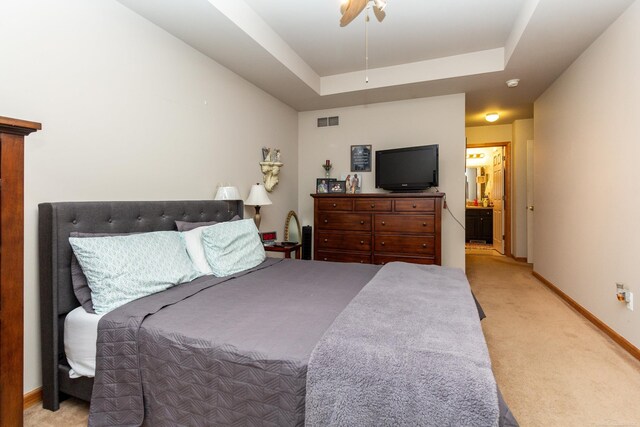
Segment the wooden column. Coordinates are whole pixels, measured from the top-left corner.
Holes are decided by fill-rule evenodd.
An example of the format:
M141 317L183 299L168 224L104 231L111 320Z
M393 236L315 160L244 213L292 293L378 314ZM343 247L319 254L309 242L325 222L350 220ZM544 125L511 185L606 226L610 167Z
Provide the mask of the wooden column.
M23 266L24 234L24 136L41 129L41 124L0 116L0 426L23 426L23 420Z

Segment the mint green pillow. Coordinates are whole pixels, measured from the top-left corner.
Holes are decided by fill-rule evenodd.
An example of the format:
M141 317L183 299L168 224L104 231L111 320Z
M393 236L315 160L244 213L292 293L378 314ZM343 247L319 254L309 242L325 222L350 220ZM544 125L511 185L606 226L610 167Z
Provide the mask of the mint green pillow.
M253 219L247 219L221 223L205 228L201 235L206 258L215 276L222 277L257 266L264 261L266 257L265 252Z
M162 291L177 284L190 281L200 276L193 266L179 233L175 231L161 231L124 236L69 238L69 241L88 282L94 309L97 314L103 314L136 299Z

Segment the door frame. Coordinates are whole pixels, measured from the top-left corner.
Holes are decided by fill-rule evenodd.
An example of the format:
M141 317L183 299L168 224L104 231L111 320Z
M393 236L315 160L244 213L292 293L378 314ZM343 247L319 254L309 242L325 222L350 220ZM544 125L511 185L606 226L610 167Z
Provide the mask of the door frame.
M467 143L465 151L465 169L466 167L466 149L473 148L504 147L504 154L505 158L503 164L505 181L504 202L504 226L505 230L504 235L504 244L505 256L512 257L512 252L511 227L512 219L511 215L512 211L511 202L511 182L512 178L511 173L511 141L504 142L471 143Z

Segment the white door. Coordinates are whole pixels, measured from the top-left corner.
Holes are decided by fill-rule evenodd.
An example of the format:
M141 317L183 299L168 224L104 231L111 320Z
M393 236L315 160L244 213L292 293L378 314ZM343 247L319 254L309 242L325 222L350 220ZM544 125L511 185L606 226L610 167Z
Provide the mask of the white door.
M533 263L534 258L533 245L534 238L533 227L534 205L534 198L533 165L534 144L534 140L528 140L526 148L527 150L527 167L526 171L527 179L527 250L527 263Z
M493 156L493 186L491 192L491 196L493 203L493 246L499 253L504 254L504 242L503 238L504 234L504 180L503 153L504 147L498 147L498 149Z

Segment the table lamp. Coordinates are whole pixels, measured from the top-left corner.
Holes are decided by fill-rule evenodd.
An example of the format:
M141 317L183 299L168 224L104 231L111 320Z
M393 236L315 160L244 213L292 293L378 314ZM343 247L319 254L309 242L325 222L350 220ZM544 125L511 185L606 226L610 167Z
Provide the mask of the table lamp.
M220 185L217 190L214 200L241 200L240 193L237 187L233 186L226 186Z
M255 215L254 220L257 228L259 229L261 219L260 212L260 207L266 205L271 205L272 203L267 194L265 187L257 183L251 187L250 193L246 201L245 200L245 205L255 207Z

